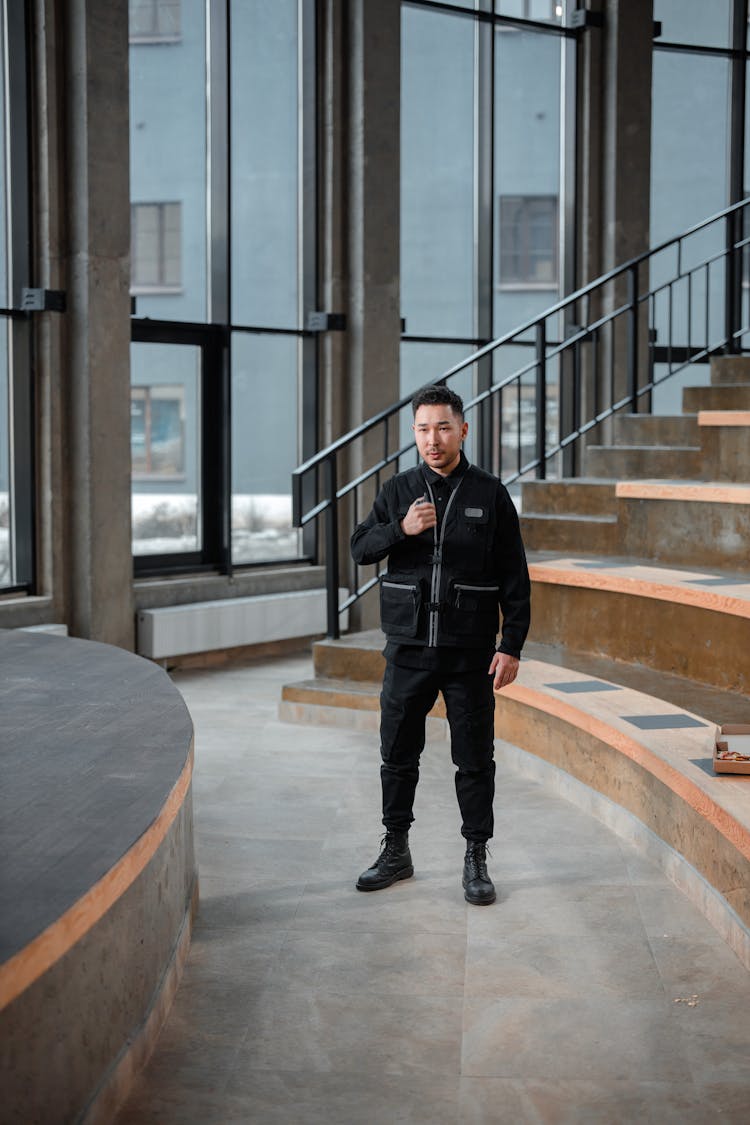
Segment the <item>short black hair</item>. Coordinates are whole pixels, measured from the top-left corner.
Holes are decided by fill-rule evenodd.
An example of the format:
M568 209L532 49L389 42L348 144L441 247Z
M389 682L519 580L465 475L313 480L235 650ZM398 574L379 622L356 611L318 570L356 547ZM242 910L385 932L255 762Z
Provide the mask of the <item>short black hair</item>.
M443 385L428 385L417 391L411 401L412 411L415 416L420 406L435 405L445 405L450 406L454 413L463 421L464 415L463 399L452 390Z

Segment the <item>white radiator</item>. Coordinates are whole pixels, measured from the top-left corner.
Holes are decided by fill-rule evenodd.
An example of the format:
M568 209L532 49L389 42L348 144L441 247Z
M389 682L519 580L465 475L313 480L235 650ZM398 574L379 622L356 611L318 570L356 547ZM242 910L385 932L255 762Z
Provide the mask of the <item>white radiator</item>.
M284 639L324 634L327 627L325 589L308 590L193 603L138 611L137 620L137 650L140 654L154 659L263 643ZM340 618L342 630L348 626L347 611ZM348 589L339 589L339 602L348 597Z

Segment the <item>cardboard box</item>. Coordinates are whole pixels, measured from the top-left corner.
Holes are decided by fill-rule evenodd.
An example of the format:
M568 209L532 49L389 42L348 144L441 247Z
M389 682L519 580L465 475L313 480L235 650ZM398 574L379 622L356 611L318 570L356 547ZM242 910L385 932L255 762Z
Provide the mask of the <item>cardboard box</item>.
M729 773L750 775L750 724L729 724L721 726L717 729L714 751L713 764L716 773ZM728 758L721 758L720 754L736 754L740 757Z

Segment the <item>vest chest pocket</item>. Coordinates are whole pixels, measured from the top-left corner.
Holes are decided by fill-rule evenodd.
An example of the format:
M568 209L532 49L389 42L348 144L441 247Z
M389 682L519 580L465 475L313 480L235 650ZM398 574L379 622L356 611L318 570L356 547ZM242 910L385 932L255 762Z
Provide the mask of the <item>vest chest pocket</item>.
M394 580L391 576L385 575L380 580L380 598L381 624L384 632L389 635L396 636L413 637L417 635L421 597L420 583Z
M446 625L450 633L494 636L497 632L499 621L498 599L499 587L495 585L488 585L454 581L451 587Z

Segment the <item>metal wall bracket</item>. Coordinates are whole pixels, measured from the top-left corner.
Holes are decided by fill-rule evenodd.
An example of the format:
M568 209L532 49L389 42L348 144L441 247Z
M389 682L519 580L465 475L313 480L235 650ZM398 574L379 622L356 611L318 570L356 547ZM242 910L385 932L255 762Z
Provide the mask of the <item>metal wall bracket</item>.
M579 8L570 13L570 27L574 29L581 29L602 28L604 25L604 15L600 12L593 12L583 8Z
M342 331L346 329L346 315L341 313L335 314L322 311L311 311L307 313L306 325L306 329L311 332Z
M39 288L22 288L21 309L25 311L45 311L66 312L66 292L59 290L50 290Z

